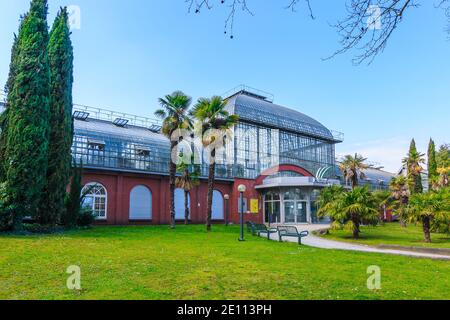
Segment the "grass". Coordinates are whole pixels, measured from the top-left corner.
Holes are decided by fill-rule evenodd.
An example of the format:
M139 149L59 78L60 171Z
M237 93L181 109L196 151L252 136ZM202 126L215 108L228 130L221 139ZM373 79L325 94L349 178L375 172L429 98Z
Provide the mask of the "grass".
M396 245L412 247L431 248L450 248L450 235L440 234L431 234L432 243L428 243L424 242L424 238L422 226L410 225L406 228L401 227L399 223L386 223L386 224L374 227L362 227L360 237L360 239L354 240L349 231L339 230L330 231L330 234L322 236L328 239L368 245Z
M180 226L174 231L165 226L149 227L106 227L46 236L0 236L0 299L301 299L450 299L450 262L377 254L316 249L289 243L270 242L264 239L248 236L246 242L238 243L238 227L213 226L213 233L206 233L203 226ZM81 266L81 291L76 292L66 289L66 268L71 265ZM367 268L372 265L380 266L382 274L382 290L372 291L367 289Z

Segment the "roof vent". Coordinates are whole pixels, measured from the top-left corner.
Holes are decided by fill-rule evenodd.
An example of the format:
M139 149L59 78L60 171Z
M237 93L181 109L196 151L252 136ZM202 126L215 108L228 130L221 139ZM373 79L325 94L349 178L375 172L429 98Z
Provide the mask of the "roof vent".
M90 114L87 112L79 111L75 111L73 114L73 116L75 119L84 121L88 118Z
M128 124L129 120L128 120L121 118L116 118L113 122L113 124L120 127L124 127Z
M152 125L150 125L152 126L148 128L151 132L158 133L160 133L162 128L162 126L154 124Z

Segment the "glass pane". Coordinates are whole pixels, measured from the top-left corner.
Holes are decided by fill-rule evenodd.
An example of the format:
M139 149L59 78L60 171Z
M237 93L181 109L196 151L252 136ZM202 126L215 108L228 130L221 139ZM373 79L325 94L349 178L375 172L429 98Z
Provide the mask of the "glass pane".
M280 213L281 215L280 206L280 202L273 202L272 215L272 222L275 223L279 223L281 222L281 218Z
M306 223L307 221L307 203L305 202L297 202L296 204L297 208L296 212L297 218L297 223Z
M291 201L287 201L284 203L285 209L285 222L288 223L295 223L295 202Z
M284 200L294 200L295 198L295 194L293 192L289 191L287 192L285 192L284 195Z
M93 207L93 198L89 196L86 196L83 201L82 206L83 208L92 209Z
M263 210L265 210L264 214L265 212L265 217L264 219L265 223L269 223L271 222L270 219L271 203L269 202L265 202L265 209Z

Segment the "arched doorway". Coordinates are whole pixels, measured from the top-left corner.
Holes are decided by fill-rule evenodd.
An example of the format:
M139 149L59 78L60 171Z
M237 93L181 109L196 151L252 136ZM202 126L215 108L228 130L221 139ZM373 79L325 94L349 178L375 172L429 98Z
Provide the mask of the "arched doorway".
M185 192L182 188L177 188L175 191L175 199L174 197L175 203L175 216L176 220L184 220L185 218ZM188 195L188 199L189 217L190 217L191 206L190 195L189 193Z
M131 190L130 197L130 203L129 220L152 220L152 193L146 186L140 185L135 187Z
M223 196L221 192L217 190L214 190L213 194L212 211L212 220L224 220L224 200Z

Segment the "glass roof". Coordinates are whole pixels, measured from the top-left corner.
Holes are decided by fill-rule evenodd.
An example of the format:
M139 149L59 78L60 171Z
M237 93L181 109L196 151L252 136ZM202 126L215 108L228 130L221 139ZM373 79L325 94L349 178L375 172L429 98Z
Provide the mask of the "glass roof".
M257 123L263 125L300 133L315 137L337 142L339 141L330 130L317 121L302 113L282 106L277 105L265 100L256 98L244 93L240 93L229 98L229 107L230 111L240 116L241 120Z

